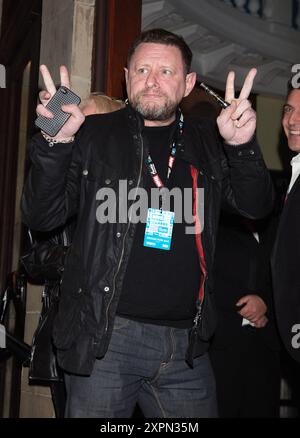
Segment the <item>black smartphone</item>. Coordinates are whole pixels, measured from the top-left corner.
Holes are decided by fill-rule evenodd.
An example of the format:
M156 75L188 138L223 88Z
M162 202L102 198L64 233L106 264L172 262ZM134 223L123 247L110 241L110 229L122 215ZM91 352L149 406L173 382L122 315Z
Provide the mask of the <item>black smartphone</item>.
M70 114L62 111L61 106L65 104L75 104L79 105L81 101L80 97L66 87L61 86L53 96L45 107L53 113L54 118L50 119L43 116L39 115L35 121L35 125L51 137L54 137L60 130L70 117Z

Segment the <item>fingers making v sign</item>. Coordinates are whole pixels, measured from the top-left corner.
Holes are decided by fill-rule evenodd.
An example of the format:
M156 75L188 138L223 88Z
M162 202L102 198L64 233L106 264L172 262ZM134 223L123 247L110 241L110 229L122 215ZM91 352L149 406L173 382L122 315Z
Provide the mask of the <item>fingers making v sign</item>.
M252 109L250 101L248 99L252 89L255 76L256 76L257 71L254 67L248 72L238 98L235 98L235 87L234 83L235 77L235 73L231 70L227 77L225 99L231 105L222 110L217 120L219 131L226 143L233 145L237 145L245 143L251 140L256 128L256 112Z
M84 121L85 117L79 107L75 104L70 104L66 105L62 105L61 109L65 112L71 114L71 116L56 135L52 139L58 140L62 140L68 139L74 136ZM37 105L36 111L38 115L51 119L53 118L53 114L46 107L52 97L53 97L57 90L50 73L48 69L45 65L41 65L40 70L45 86L45 90L42 90L39 94L39 98L41 103ZM65 66L60 66L60 78L61 86L65 87L70 89L70 83L68 71Z

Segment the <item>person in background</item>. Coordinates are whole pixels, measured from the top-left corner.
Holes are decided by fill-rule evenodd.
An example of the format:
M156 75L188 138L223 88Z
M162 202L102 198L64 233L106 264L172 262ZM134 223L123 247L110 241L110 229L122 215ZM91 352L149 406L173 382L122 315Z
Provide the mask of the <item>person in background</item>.
M56 136L51 138L42 132L31 140L32 165L24 190L22 203L23 221L33 229L47 230L57 227L76 214L78 218L71 248L67 256L61 288L62 292L53 335L60 365L65 371L67 394L66 417L131 417L137 402L145 416L159 418L181 417L186 418L217 417L215 382L207 350L215 325L212 272L216 234L221 203L250 218L262 217L272 209L273 193L271 181L255 138L256 116L248 99L256 72L250 69L239 96L235 96L234 73L230 72L227 79L225 99L231 104L218 117L218 126L207 121L192 122L184 118L179 107L181 100L190 93L196 83L196 73L191 71L192 52L182 37L162 29L152 29L142 33L130 46L125 74L128 102L125 108L112 113L85 117L80 108L74 105L61 106L72 115ZM56 90L47 66L40 67L46 87L36 112L49 118L53 115L44 107ZM184 215L179 216L172 201L166 208L165 196L173 188L191 198ZM60 67L62 85L70 87L67 68ZM204 223L203 229L200 200L198 188L205 194ZM142 192L146 202L138 204Z
M271 273L269 261L273 240L268 228L269 220L259 221L251 221L236 215L222 213L216 245L215 270L215 292L218 317L218 323L216 331L211 343L210 356L215 374L219 412L220 418L279 417L280 387L280 343L275 325L272 298Z
M93 92L87 98L82 100L80 107L85 116L96 114L100 114L113 112L122 108L126 105L122 100L113 98L103 93L99 92Z
M288 143L288 147L295 155L291 162L292 168L292 174L281 216L278 228L272 256L272 268L275 308L279 331L286 349L293 359L300 363L300 290L299 271L300 249L300 235L299 228L300 212L299 208L300 204L300 180L299 176L300 172L300 89L294 88L290 82L286 102L283 108L282 124Z
M294 156L291 161L292 173L286 194L280 218L275 242L271 259L273 283L275 311L279 332L287 354L282 356L282 364L285 378L289 384L291 396L290 404L297 408L298 412L296 415L300 416L300 308L300 289L299 274L300 240L299 225L300 213L299 209L300 199L300 90L296 80L289 81L286 101L283 107L282 122L283 130L287 140L289 150Z

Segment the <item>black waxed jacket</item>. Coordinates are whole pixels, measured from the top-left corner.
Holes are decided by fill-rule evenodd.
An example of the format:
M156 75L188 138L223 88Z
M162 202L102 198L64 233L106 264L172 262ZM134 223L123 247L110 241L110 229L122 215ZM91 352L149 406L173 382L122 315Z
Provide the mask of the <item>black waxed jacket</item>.
M96 218L101 188L112 189L116 196L116 214L118 219L119 201L125 199L124 184L119 194L120 180L126 181L128 191L143 186L143 162L147 152L142 138L143 118L130 107L108 114L89 116L77 135L75 144L56 144L51 148L39 133L32 140L30 146L32 165L24 190L22 201L23 221L33 230L48 231L64 224L69 217L77 214L77 225L72 244L66 259L59 310L53 334L60 366L70 373L89 375L92 371L95 359L104 356L108 347L123 280L133 241L136 225L127 221L118 220L114 223L99 223ZM192 359L207 349L207 342L214 329L215 321L212 297L213 284L211 276L217 228L221 203L251 218L263 217L271 210L273 197L271 180L255 140L240 146L223 146L213 122L204 119L196 121L185 120L184 140L178 152L179 156L190 164L199 188L204 187L204 227L201 237L207 272L204 287L205 292L203 305L195 318L195 324L191 332L191 340L186 359L191 365Z

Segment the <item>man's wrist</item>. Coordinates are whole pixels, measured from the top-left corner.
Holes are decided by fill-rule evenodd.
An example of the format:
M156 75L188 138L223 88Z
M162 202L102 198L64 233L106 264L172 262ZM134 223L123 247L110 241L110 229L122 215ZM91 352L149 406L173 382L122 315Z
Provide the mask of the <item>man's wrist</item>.
M65 144L74 142L75 137L74 136L61 138L56 138L48 136L47 134L41 131L41 133L44 139L48 142L50 147L51 147L55 144L61 143Z
M224 138L224 144L230 146L235 147L242 146L247 144L252 143L255 138L255 132L249 139L249 140L241 142L241 143L230 141L226 141Z

